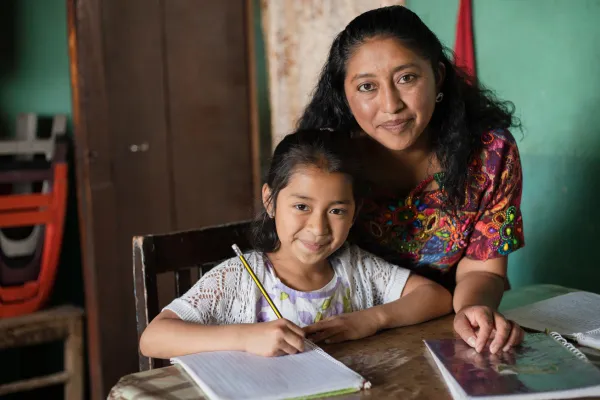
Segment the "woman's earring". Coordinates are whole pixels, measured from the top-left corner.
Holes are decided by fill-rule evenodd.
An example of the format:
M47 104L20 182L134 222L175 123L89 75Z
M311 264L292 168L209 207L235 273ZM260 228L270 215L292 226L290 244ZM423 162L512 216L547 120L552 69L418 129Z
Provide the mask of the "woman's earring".
M440 103L443 99L444 95L443 92L439 92L436 97L435 100L436 103Z

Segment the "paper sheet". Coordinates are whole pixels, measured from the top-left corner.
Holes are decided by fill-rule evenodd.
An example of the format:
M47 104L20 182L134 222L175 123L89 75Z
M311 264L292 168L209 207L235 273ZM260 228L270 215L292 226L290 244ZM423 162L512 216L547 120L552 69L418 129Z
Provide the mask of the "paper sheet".
M574 292L531 304L526 306L511 310L506 311L504 314L507 318L515 321L522 326L541 331L547 329L558 332L562 335L572 335L576 333L582 333L594 330L600 328L600 295L587 292Z
M363 385L364 379L352 370L332 360L326 355L318 350L310 350L296 355L277 357L262 357L242 352L214 352L194 354L173 359L174 363L181 364L208 396L214 399L264 399L307 396L315 394L353 388L359 390Z

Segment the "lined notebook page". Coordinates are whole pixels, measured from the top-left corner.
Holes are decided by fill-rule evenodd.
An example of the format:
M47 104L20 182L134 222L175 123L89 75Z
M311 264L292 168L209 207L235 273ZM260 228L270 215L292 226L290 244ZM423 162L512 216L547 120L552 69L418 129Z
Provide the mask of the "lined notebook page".
M587 292L574 292L531 304L526 306L511 310L506 311L504 314L507 318L515 321L522 326L541 331L547 329L558 332L563 335L572 335L576 333L582 333L594 330L600 328L600 295Z
M298 397L348 389L361 390L365 381L361 376L319 350L310 350L300 354L278 357L262 357L243 352L212 352L195 354L174 358L172 362L181 365L211 399L276 399Z

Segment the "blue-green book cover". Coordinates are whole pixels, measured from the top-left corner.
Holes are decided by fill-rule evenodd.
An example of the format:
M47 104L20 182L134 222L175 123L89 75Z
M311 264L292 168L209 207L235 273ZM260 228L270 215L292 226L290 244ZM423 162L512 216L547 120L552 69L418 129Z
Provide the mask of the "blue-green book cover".
M557 334L528 334L522 344L506 352L490 353L487 347L479 354L461 339L428 340L425 341L455 398L503 398L511 395L515 398L530 399L548 399L600 395L600 369L589 363L581 353Z

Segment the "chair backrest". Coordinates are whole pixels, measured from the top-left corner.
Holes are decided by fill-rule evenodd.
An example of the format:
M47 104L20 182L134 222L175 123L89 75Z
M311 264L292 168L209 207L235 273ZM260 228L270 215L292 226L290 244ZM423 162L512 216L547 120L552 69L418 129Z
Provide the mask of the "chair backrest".
M133 265L138 341L148 324L159 312L157 281L157 274L173 272L175 277L175 290L176 296L181 296L192 286L191 277L192 269L197 268L199 277L221 261L235 256L231 246L235 242L243 251L250 248L247 235L250 224L250 220L217 226L212 226L194 230L155 235L134 236L133 241ZM166 365L166 361L145 357L139 353L140 372Z

